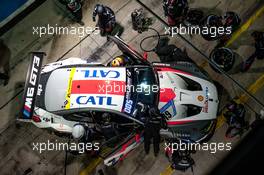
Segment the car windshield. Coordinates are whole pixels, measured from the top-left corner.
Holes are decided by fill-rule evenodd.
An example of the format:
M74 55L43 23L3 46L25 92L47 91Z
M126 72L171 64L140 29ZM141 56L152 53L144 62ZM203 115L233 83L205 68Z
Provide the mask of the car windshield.
M157 103L159 91L159 87L157 81L156 75L151 67L129 67L131 68L127 68L127 82L126 93L124 102L123 111L128 114L131 115L135 116L135 112L139 110L139 106L145 105L152 106L157 106Z
M155 105L157 98L156 98L159 91L158 86L155 75L151 67L144 67L142 68L134 68L134 79L133 83L134 87L135 100L138 102L142 102L143 104L150 105Z

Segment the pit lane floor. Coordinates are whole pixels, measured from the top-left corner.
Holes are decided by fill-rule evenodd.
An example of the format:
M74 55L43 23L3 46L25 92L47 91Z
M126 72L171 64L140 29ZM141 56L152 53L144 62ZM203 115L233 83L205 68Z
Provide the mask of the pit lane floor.
M84 59L91 58L104 62L115 55L120 53L113 43L108 42L103 38L98 35L90 35L66 55L63 54L83 39L75 35L66 36L64 35L57 36L47 35L40 37L32 34L32 26L42 26L48 23L54 26L57 24L64 26L80 26L73 23L68 19L62 6L52 0L48 0L3 36L4 41L9 47L12 53L12 58L10 59L11 69L11 79L7 87L0 87L1 97L0 104L1 106L22 88L19 86L24 80L28 64L28 52L39 50L47 52L47 56L44 62L47 63L55 61L64 55L63 59L72 56L77 56ZM68 141L49 133L48 131L39 129L30 124L15 123L15 117L20 109L21 101L21 94L1 110L0 127L1 134L0 137L0 174L63 174L65 153L64 151L46 151L40 154L36 151L32 151L32 143L49 141ZM103 168L107 174L158 174L162 173L179 174L192 174L190 170L184 173L176 171L171 173L167 168L169 164L163 153L160 153L159 157L155 159L153 155L145 156L142 146L130 154L122 163L113 168L105 168L101 165L91 169L93 161L85 155L77 156L69 155L67 165L67 174L86 174L87 170L91 171L93 175L98 169ZM130 15L133 9L142 7L135 1L99 1L109 6L115 11L117 20L126 29L121 37L133 47L142 53L138 45L141 40L147 35L155 34L150 31L140 35L136 32L132 30ZM216 13L222 14L227 10L233 10L240 14L242 22L246 22L259 8L259 1L245 1L242 7L238 1L201 1L190 2L190 7L199 8ZM239 96L244 93L230 81L219 74L215 73L199 54L178 37L173 37L170 42L177 45L176 46L186 50L190 57L194 59L198 65L202 65L206 71L208 71L212 78L223 85L226 93L222 101L222 106L229 97ZM253 51L253 41L249 35L253 29L263 30L263 16L256 18L248 29L239 36L229 47L233 49L239 54L236 65L243 59L247 58ZM214 154L207 151L201 151L193 156L196 162L194 169L195 174L205 174L211 170L228 152L219 151ZM240 73L235 69L228 73L246 88L257 82L263 82L263 78L256 82L263 74L263 61L257 59L251 69L246 73ZM192 43L208 55L216 43L203 40L200 36L186 36ZM89 1L84 4L83 11L85 26L94 26L91 17L92 10L97 1ZM210 142L233 142L232 148L240 139L238 138L227 140L223 137L227 126L225 124L217 130ZM156 13L164 19L162 8L160 1L149 1L143 1ZM253 114L251 109L257 111L261 108L250 99L246 102L249 107L247 118L252 118ZM263 102L263 96L262 83L256 83L251 89L258 89L255 93L256 97ZM163 33L165 28L160 22L148 13L148 17L153 17L154 21L152 27ZM150 61L158 61L158 57L154 54L150 52L149 57ZM149 41L144 45L151 47L155 45L155 41ZM161 147L165 144L161 143Z

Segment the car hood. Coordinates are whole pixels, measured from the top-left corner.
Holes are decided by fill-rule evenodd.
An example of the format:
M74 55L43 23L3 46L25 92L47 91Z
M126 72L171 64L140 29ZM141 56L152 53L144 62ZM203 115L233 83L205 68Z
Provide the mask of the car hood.
M215 119L217 114L218 103L218 99L217 90L214 84L211 82L194 76L189 73L178 70L171 68L158 68L157 70L160 87L159 104L158 106L161 112L167 116L169 120L206 120ZM188 79L199 84L199 88L194 90L189 88L188 83L191 82L184 81Z

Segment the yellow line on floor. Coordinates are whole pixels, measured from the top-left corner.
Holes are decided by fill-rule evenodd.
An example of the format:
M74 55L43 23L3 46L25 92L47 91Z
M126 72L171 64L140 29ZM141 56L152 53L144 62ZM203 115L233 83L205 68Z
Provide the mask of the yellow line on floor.
M258 78L254 83L247 88L247 90L249 93L254 94L264 86L264 74ZM238 99L236 100L234 100L238 103L242 103L242 104L247 102L250 97L245 93L241 95L240 95ZM218 129L219 128L224 124L225 120L224 115L223 117L224 110L223 113L219 116L218 116L217 120L217 124L216 128Z
M223 114L225 111L224 111L220 114L221 115L217 117L217 120L216 129L220 128L225 122L226 120Z
M100 157L98 157L96 158L91 160L86 168L82 170L81 171L79 175L90 175L94 169L104 160ZM100 156L106 156L110 151L111 153L112 149L108 147L107 147L103 149L100 154L102 155Z
M264 74L259 78L251 85L247 88L247 91L251 93L252 94L254 94L264 86ZM217 124L216 129L220 128L225 122L225 117L224 119L223 112L221 115L217 117ZM245 93L241 95L240 95L238 99L237 98L236 102L241 103L245 103L249 98L249 96ZM175 170L171 168L170 164L165 170L164 172L160 173L160 175L172 175L172 174Z
M164 172L160 173L160 175L171 175L175 170L170 167L172 166L169 165Z
M204 69L207 65L208 61L204 61L199 65L198 66Z
M80 175L90 175L94 170L103 160L103 159L99 157L99 158L94 159L90 162L88 166L80 172Z
M248 29L252 24L264 11L264 6L263 6L257 10L242 26L236 31L228 41L225 46L227 47L231 45L241 34L247 30L248 30Z
M248 89L248 90L251 94L255 94L258 90L264 86L264 75L261 75L263 76L259 76L261 77L257 79ZM245 103L249 98L249 96L248 95L244 93L244 94L241 95L239 99L240 104L241 103Z

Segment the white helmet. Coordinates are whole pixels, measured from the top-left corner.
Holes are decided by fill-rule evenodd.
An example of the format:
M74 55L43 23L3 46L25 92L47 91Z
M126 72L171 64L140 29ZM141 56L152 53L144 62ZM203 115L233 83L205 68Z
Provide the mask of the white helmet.
M84 136L85 130L84 126L80 124L77 124L73 126L72 131L72 135L74 139L80 139Z

